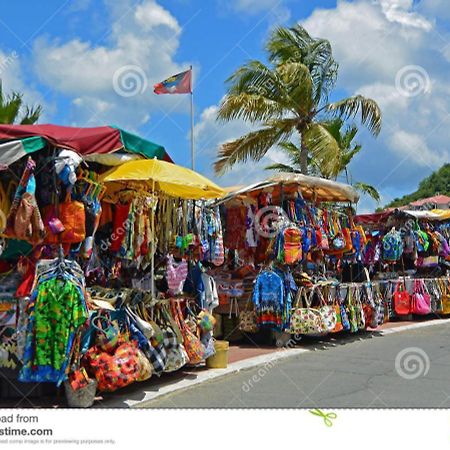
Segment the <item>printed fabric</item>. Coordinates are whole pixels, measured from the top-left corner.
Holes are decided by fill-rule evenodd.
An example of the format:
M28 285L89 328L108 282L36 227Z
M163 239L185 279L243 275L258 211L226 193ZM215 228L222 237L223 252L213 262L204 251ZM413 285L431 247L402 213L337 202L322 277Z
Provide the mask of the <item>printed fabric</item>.
M258 317L257 321L259 326L267 325L282 330L283 322L284 296L285 292L283 279L279 275L274 272L269 271L267 272L263 272L256 278L253 294L253 301Z
M32 297L29 306L29 317L24 354L24 364L19 377L20 382L54 382L59 385L66 377L66 372L76 332L80 326L86 322L88 315L83 293L79 287L67 280L53 278L39 284Z

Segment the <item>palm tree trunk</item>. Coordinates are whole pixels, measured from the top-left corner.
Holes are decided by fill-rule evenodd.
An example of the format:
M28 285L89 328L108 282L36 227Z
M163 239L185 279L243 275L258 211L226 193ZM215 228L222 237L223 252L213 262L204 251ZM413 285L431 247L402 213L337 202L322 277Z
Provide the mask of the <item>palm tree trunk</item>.
M301 141L300 162L300 169L302 174L307 175L308 173L308 150L305 144L304 139L302 134Z

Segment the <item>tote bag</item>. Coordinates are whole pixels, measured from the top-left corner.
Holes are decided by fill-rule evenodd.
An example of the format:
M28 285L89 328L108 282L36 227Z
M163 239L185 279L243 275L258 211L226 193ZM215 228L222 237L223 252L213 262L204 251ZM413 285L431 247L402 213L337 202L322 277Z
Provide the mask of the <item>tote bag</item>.
M394 307L396 315L409 315L411 312L411 299L409 293L407 292L403 283L398 283L396 287L393 295L394 301Z
M427 292L423 281L419 280L415 280L414 285L414 292L412 298L411 304L412 308L412 314L425 315L431 313L431 297L428 292Z

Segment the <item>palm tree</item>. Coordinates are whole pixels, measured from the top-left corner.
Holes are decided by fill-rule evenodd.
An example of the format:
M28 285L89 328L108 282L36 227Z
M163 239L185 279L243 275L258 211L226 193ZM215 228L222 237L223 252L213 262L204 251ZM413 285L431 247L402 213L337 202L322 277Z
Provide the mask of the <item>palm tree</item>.
M315 159L311 158L308 163L309 173L316 175L317 174L325 178L337 180L338 174L345 173L347 183L350 182L347 168L353 157L361 151L362 145L353 142L359 129L354 123L343 129L344 121L338 117L324 124L325 127L337 142L339 147L339 153L335 166L326 165L324 159ZM302 173L301 168L300 159L301 149L297 147L293 142L279 144L279 147L285 152L289 159L290 164L275 163L265 168L267 170L274 170L286 172ZM380 200L380 196L376 188L368 184L360 182L354 182L353 187L359 191L371 197L378 202Z
M33 124L37 122L42 111L42 107L39 105L35 107L30 107L23 104L23 95L15 91L7 96L4 93L2 84L0 81L0 124L13 124L17 122L21 124Z
M329 102L329 95L336 82L338 66L333 57L330 43L326 40L313 38L299 24L289 29L281 27L274 31L267 44L266 48L271 66L255 60L247 63L241 67L228 78L229 89L219 108L217 120L226 122L236 119L243 119L261 127L233 141L224 143L219 150L219 157L215 164L216 173L222 173L237 163L251 159L259 161L267 152L273 146L290 142L293 134L297 132L300 138L300 166L302 174L308 172L308 157L324 161L325 166L324 170L330 170L337 165L340 152L338 143L327 128L326 123L333 117L338 117L345 121L361 113L361 121L376 136L381 130L381 112L376 102L359 95L336 102Z

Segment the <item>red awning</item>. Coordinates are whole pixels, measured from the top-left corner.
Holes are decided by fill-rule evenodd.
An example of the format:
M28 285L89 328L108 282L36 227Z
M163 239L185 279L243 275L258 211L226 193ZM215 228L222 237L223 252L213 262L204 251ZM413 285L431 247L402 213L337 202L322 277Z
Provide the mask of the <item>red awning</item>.
M391 215L393 214L393 211L387 211L389 212L382 211L384 212L370 214L366 214L358 215L354 216L354 222L360 224L374 224L379 223L385 220Z
M41 125L0 125L0 140L7 140L20 139L33 136L40 136L44 138L54 145L71 149L82 155L98 153L104 154L114 152L124 147L123 146L120 134L120 130L108 126L85 128L62 126L47 124Z

